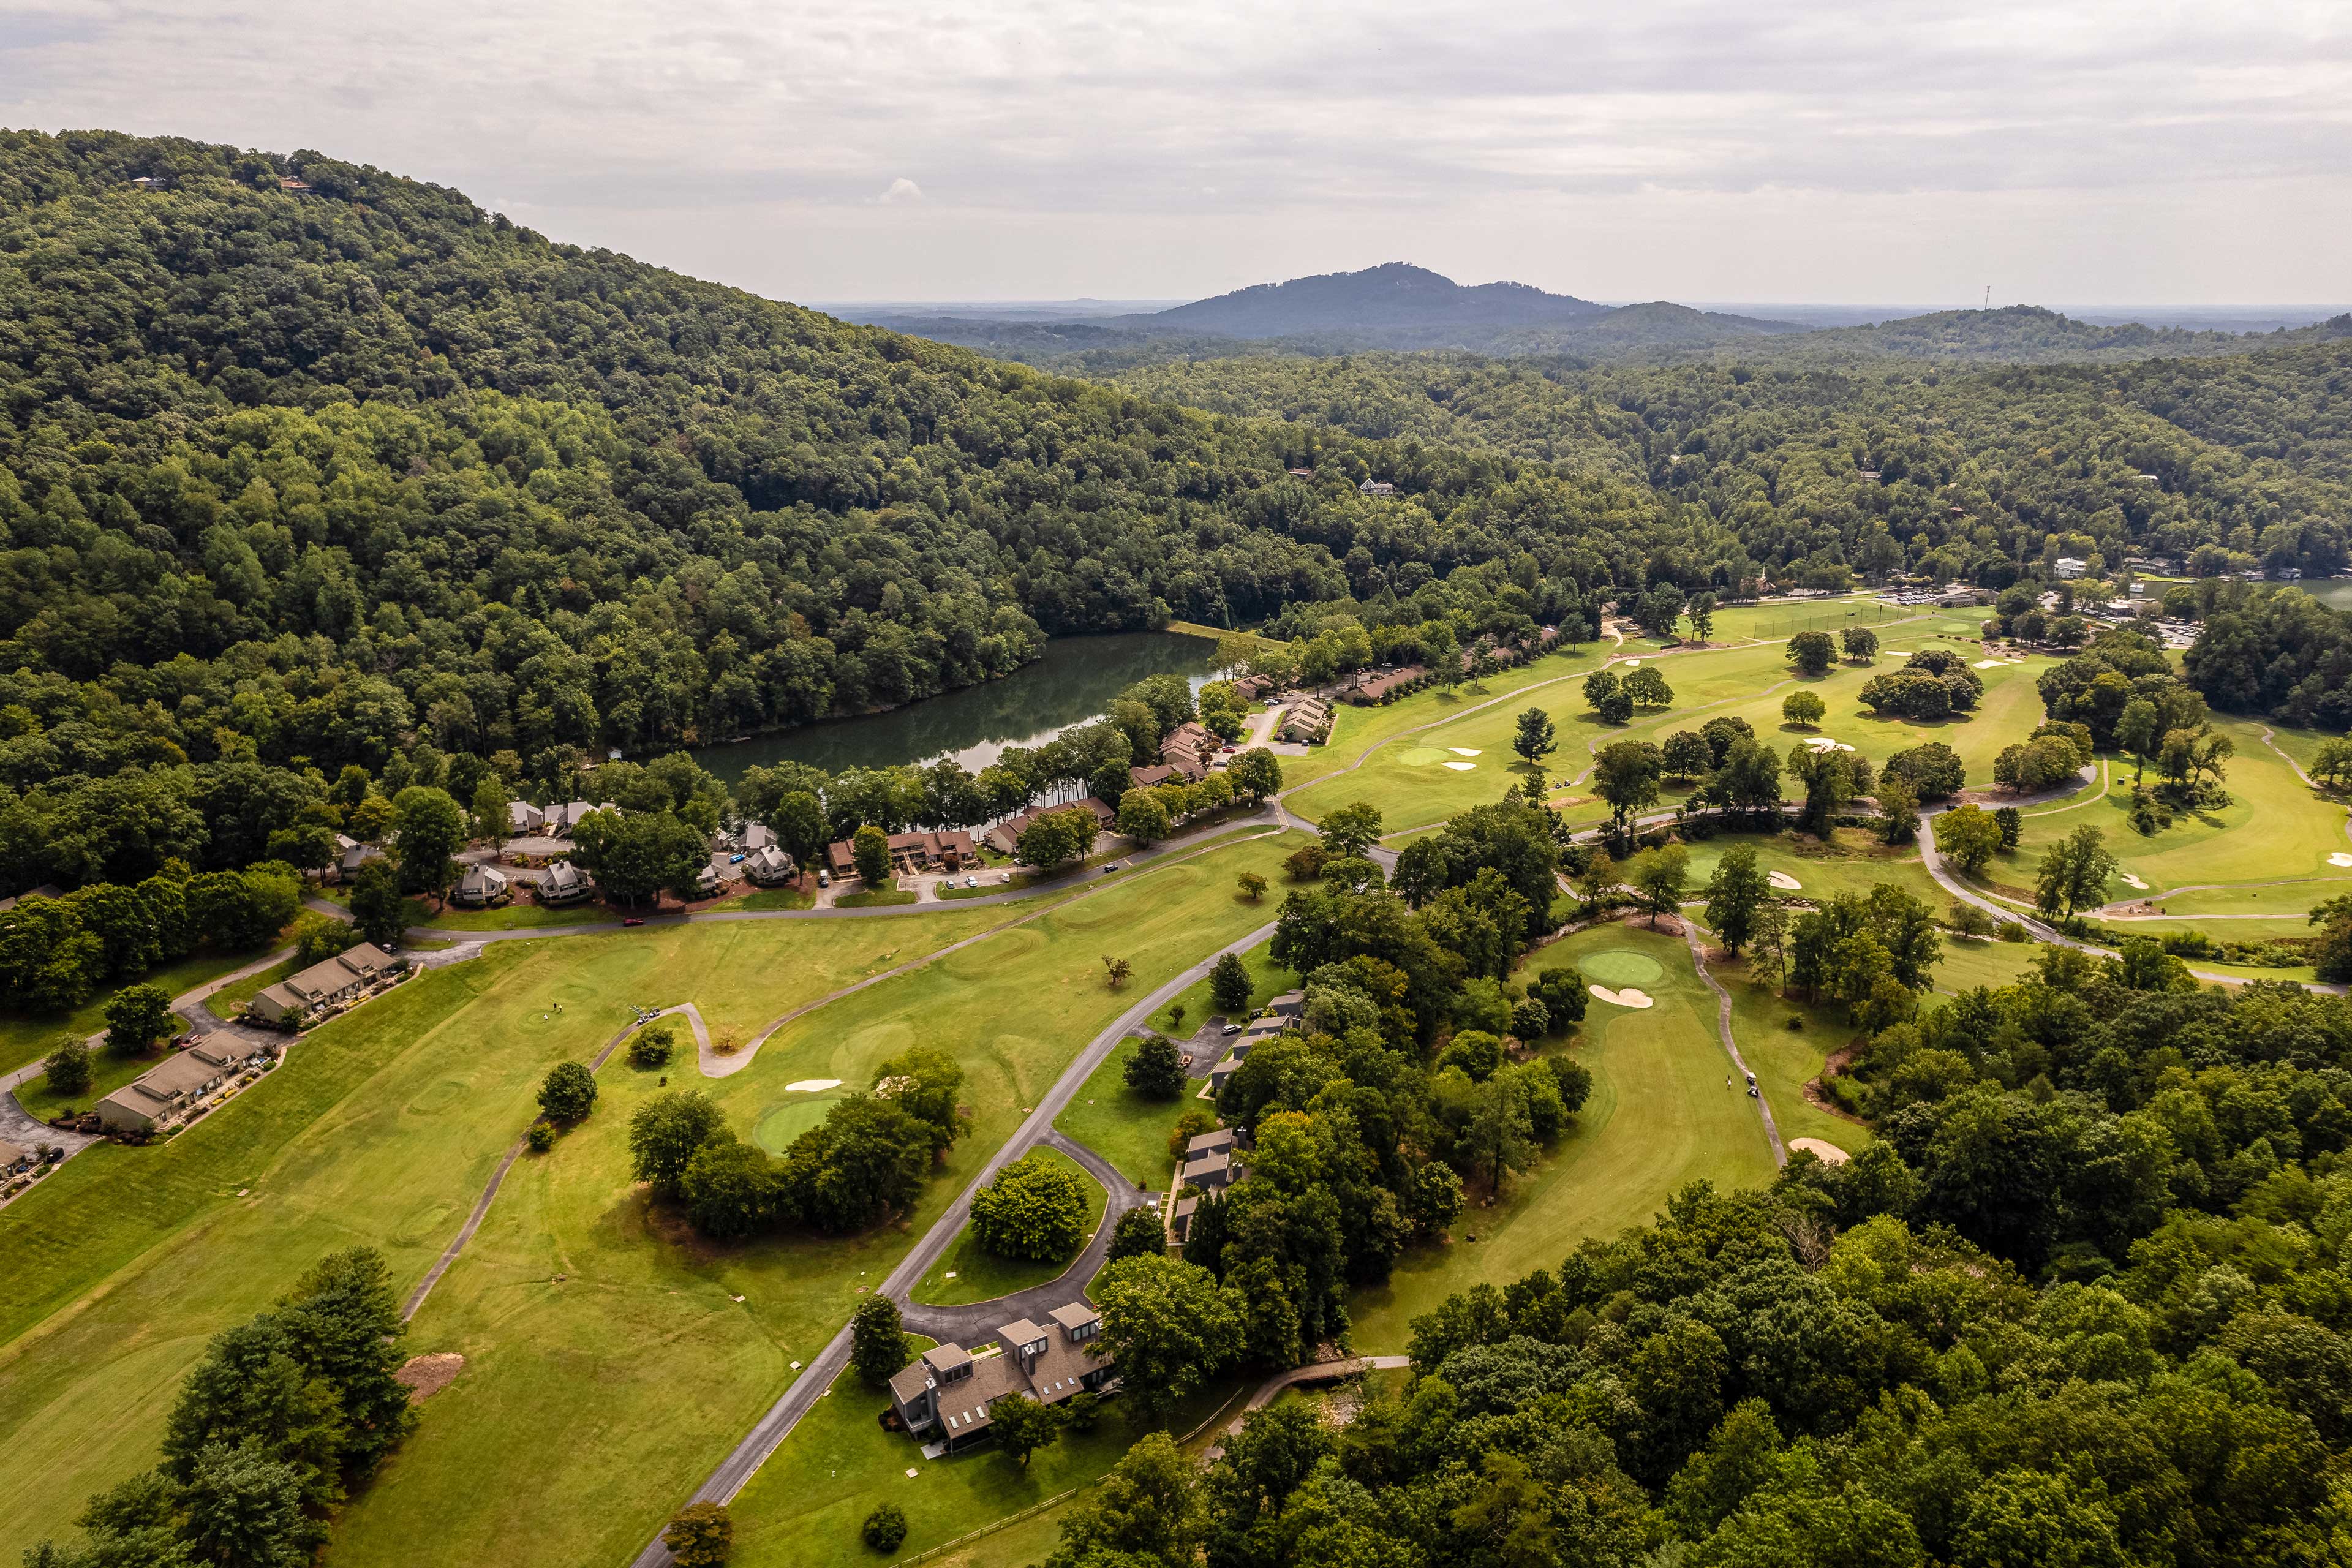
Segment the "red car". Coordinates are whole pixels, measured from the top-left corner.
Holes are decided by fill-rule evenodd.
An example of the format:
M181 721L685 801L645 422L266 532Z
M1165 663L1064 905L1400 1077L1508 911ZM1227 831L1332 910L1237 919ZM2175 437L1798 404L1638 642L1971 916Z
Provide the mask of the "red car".
M644 919L639 917L627 917L621 922L624 927L637 927L645 924Z

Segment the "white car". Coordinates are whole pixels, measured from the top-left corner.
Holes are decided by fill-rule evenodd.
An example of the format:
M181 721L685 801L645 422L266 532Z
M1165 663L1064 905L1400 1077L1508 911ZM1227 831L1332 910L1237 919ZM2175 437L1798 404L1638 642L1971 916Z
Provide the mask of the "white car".
M964 885L969 889L977 889L980 885L977 876L967 876Z

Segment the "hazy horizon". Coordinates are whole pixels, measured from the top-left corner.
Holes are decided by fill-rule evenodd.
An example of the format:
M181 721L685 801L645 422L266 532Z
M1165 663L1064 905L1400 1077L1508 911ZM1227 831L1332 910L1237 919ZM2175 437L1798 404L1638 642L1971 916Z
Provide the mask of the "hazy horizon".
M1037 298L906 300L802 300L793 302L830 314L860 321L921 318L1080 321L1162 310L1205 296L1130 300L1084 296L1061 300ZM2307 325L2352 310L2347 304L2302 302L2275 305L2104 303L1996 300L1993 309L2014 304L2036 305L2098 326L2137 321L2149 326L2243 332ZM1773 319L1819 328L1885 321L1939 311L1984 308L1980 300L1967 304L1787 300L1778 301L1685 300L1674 302L1708 312ZM1593 302L1612 307L1649 302L1636 300L1595 298Z
M784 299L840 301L1200 298L1272 279L1371 266L1400 252L1465 282L1507 279L1601 300L1978 303L2103 300L2138 309L2271 309L2341 296L2352 218L2352 18L2320 0L2152 11L2117 0L1990 0L1962 16L1839 4L1773 10L1709 0L1532 9L1481 0L1441 13L1381 0L1342 11L1031 0L936 13L856 0L814 15L728 0L623 6L405 0L331 14L278 0L226 11L198 0L0 0L0 122L47 130L113 128L289 153L304 147L448 185L541 231Z

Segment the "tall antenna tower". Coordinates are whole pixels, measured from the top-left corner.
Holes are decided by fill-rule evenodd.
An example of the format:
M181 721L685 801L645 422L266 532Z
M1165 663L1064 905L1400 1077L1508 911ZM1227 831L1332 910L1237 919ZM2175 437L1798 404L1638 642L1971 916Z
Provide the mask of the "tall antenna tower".
M1984 308L1989 311L1990 306L1990 285L1988 284L1985 289L1985 294Z

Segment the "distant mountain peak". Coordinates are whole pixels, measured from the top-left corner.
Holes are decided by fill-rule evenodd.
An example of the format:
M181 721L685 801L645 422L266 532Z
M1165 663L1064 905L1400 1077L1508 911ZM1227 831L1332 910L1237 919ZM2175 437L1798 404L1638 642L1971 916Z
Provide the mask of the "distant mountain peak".
M1157 330L1178 329L1255 339L1339 331L1436 332L1458 330L1555 326L1600 315L1606 307L1512 280L1465 286L1428 268L1401 260L1354 271L1309 276L1251 287L1131 320Z

